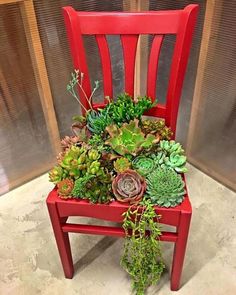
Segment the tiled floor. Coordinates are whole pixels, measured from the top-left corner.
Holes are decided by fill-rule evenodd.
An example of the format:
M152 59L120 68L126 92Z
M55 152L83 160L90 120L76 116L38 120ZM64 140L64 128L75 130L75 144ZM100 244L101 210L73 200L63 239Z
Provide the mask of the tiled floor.
M76 294L83 295L131 295L130 282L126 274L119 265L119 259L122 248L122 240L109 237L77 235L72 235L72 249L74 257L76 272L72 281L64 278L45 203L47 192L53 187L48 181L48 176L44 175L7 194L0 197L0 295L33 295L37 294L50 295L72 295ZM147 295L156 294L165 295L169 294L194 295L236 295L236 194L226 188L196 169L190 166L187 178L189 192L193 206L193 216L190 236L182 279L182 287L178 292L172 293L169 288L169 271L172 255L173 246L167 243L163 244L164 257L167 265L167 270L158 285L149 288Z

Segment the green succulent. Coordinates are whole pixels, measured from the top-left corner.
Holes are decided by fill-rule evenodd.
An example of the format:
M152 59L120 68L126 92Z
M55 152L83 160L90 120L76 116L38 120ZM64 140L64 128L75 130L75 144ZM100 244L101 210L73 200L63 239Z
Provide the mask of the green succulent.
M155 167L155 161L151 158L143 156L139 156L135 158L132 163L133 168L139 172L142 176L146 176L147 175L151 172L152 172Z
M107 139L105 143L111 146L114 151L123 156L127 154L130 154L134 156L138 153L137 152L141 150L146 148L150 148L156 141L156 137L153 135L149 134L145 137L141 130L138 126L138 120L136 119L128 123L124 123L119 129L116 125L112 125L106 128L106 129L110 136L111 137Z
M90 202L95 203L107 203L112 199L111 188L111 182L110 175L109 174L98 177L94 175L86 175L81 178L77 179L74 184L74 187L71 194L73 196L76 198L88 199Z
M108 125L112 124L112 120L109 115L103 109L95 111L96 110L92 110L88 112L86 117L87 121L87 126L89 130L93 133L97 134L101 134L105 129Z
M151 120L147 119L141 121L141 127L142 131L146 134L150 133L155 134L159 134L162 140L170 140L173 134L173 133L170 128L165 125L165 120L161 119L157 120Z
M118 158L114 163L114 167L115 171L119 173L123 172L131 167L131 165L130 161L126 158L122 157L123 158Z
M140 119L144 112L149 109L154 105L150 98L146 97L140 97L135 101L127 94L122 94L117 97L116 101L113 101L106 105L104 109L92 110L88 111L86 116L88 129L95 134L100 134L104 132L106 127L112 124L116 124L116 125L120 126L124 123L127 123L136 118Z
M160 166L164 164L165 163L166 153L164 152L159 152L156 154L152 154L151 157L154 161L157 166Z
M183 155L181 155L175 152L174 152L170 154L170 156L165 158L164 161L165 165L172 168L177 172L179 173L183 173L187 172L187 168L185 167L187 158Z
M161 140L160 143L160 149L165 152L166 152L168 156L169 155L173 152L175 152L179 154L184 154L184 150L181 145L180 143L177 143L173 140L169 141L165 140Z
M104 153L104 152L107 153L111 152L111 150L112 150L110 146L105 145L103 138L101 135L102 134L95 134L89 139L88 144L94 148L99 152Z
M54 183L55 184L56 184L64 179L68 176L68 172L60 166L55 166L49 173L49 181Z
M159 167L156 169L147 176L147 188L146 195L151 199L152 203L157 205L161 207L174 207L182 202L184 198L185 190L185 185L182 179L181 175L177 174L174 170L167 167Z

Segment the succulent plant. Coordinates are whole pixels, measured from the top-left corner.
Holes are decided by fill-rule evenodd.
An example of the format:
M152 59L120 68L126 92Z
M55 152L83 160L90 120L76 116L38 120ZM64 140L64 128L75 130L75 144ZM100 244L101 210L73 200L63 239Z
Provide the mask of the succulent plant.
M90 110L87 114L87 118L86 116L87 122L87 126L89 130L93 133L97 134L101 134L105 129L108 125L112 124L112 120L108 114L103 109L101 110L96 110L98 111L92 110Z
M164 164L165 163L166 153L161 151L157 153L151 155L151 157L154 161L157 166L160 166Z
M111 146L114 151L123 156L127 154L130 154L134 156L136 155L138 151L142 150L144 148L149 148L158 141L155 136L150 134L149 134L145 137L141 130L138 126L138 120L136 119L128 123L124 123L119 129L116 125L112 125L106 128L106 129L110 136L111 137L107 139L105 143Z
M61 181L68 176L68 172L60 166L55 166L49 173L49 181L54 183L56 184Z
M74 188L72 192L72 196L76 198L88 199L90 202L95 203L107 203L111 200L112 196L111 191L111 179L109 174L108 174L101 177L97 177L94 175L86 175L81 178L80 178L75 181Z
M74 181L71 179L67 178L65 179L64 179L57 183L57 191L60 197L63 198L71 198L71 196L70 195L73 189L74 185Z
M141 156L139 156L135 158L132 163L133 169L137 170L140 175L145 176L151 172L152 172L155 167L155 163L153 159L149 157Z
M89 139L88 144L94 148L98 151L102 153L110 153L112 150L110 146L105 145L103 137L102 138L101 134L95 134Z
M166 167L159 167L156 169L147 176L147 189L146 194L151 199L152 203L162 207L174 207L182 202L184 197L185 191L185 185L182 179L181 175L177 174L173 169Z
M165 125L165 120L161 119L157 120L151 120L147 119L141 121L141 127L142 131L146 134L150 133L153 134L159 134L161 139L164 140L170 140L173 134L173 133L170 128Z
M114 162L114 167L115 171L119 173L123 172L131 167L131 165L130 161L126 158L122 157L123 158L119 158L115 161Z
M78 136L66 136L61 140L61 144L62 148L64 151L69 148L73 145L75 145L79 142L81 142L81 138Z
M180 143L177 143L173 140L169 141L165 140L161 140L160 143L160 149L165 152L166 152L168 156L169 155L173 152L175 152L179 154L184 154L184 151Z
M181 155L175 152L174 152L170 154L170 156L165 158L164 162L166 166L173 168L176 172L180 173L184 173L187 172L187 168L185 167L187 158L183 155Z
M129 169L117 175L114 179L112 183L112 189L115 196L118 201L122 202L126 202L135 203L140 201L143 196L146 189L146 183L143 177L140 176L136 171Z

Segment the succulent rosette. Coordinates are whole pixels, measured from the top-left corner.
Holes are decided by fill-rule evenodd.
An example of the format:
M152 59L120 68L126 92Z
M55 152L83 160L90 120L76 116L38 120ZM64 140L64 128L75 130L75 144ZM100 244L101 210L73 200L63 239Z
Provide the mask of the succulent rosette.
M63 198L70 198L70 195L73 189L74 185L74 181L70 179L66 178L68 179L65 179L57 183L57 191L60 197Z
M139 202L142 198L146 189L146 183L143 177L136 172L136 171L129 169L119 174L114 178L114 179L112 183L112 189L115 196L118 201L123 202L127 202L134 203Z
M139 156L135 158L132 163L134 169L138 171L142 176L146 176L147 175L151 172L152 172L155 167L155 163L153 159L148 157L143 156Z

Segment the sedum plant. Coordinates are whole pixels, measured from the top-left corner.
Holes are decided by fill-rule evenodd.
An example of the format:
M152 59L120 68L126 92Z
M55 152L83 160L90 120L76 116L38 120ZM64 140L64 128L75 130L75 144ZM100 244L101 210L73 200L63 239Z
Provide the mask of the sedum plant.
M146 189L146 183L144 179L135 171L130 169L127 170L117 175L114 179L112 183L112 189L115 196L118 201L122 202L126 202L135 203L139 202L142 198Z
M131 206L123 215L124 218L123 222L123 226L125 233L125 237L123 254L121 258L121 265L128 273L131 277L133 290L136 295L144 295L146 288L151 285L156 284L159 280L162 273L165 267L163 261L160 244L160 240L161 233L160 226L158 222L160 217L155 211L154 207L149 200L145 199L140 206Z
M108 174L97 177L94 175L88 174L76 180L71 194L76 198L87 199L92 203L108 203L111 199L112 198L111 191L111 184L110 175Z
M152 158L144 156L137 156L132 162L133 169L137 170L138 172L139 173L144 176L148 175L151 171L152 172L155 167L155 162Z
M55 166L49 173L49 181L54 183L55 184L61 181L67 177L68 177L68 171L64 169L60 166Z
M165 120L161 119L157 120L151 120L147 119L141 121L141 125L142 131L146 134L150 133L155 134L159 134L162 140L170 140L173 135L173 133L170 128L165 125Z
M167 167L159 167L147 176L147 188L146 195L151 199L152 203L162 207L174 207L181 203L183 200L185 192L185 185L182 179L181 175L177 174L174 170Z
M105 143L110 146L115 152L123 156L127 154L132 154L130 155L136 156L138 152L145 148L149 148L159 140L153 134L149 134L145 137L141 130L138 126L138 120L134 120L129 123L125 123L119 128L115 125L108 126L106 129L110 136Z
M114 167L115 171L119 173L123 172L131 167L131 163L130 162L127 158L121 157L122 158L118 158L115 162L114 160Z

